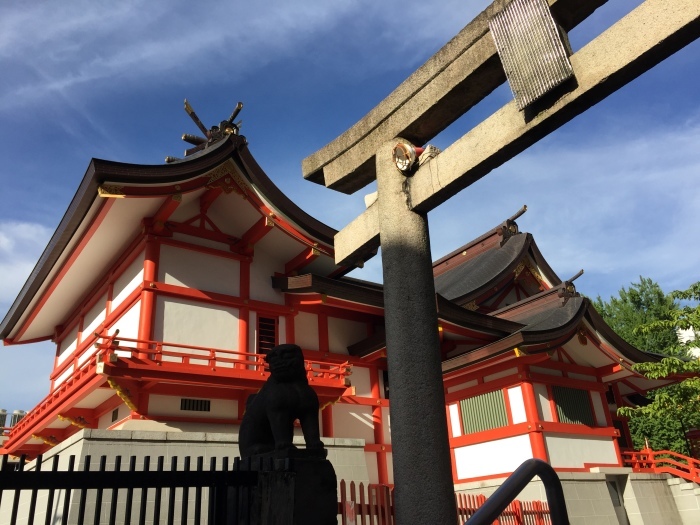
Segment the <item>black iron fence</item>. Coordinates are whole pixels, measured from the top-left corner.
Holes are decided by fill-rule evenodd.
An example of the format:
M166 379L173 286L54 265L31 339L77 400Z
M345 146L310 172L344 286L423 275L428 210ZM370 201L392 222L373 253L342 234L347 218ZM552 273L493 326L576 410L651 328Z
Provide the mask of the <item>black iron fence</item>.
M226 458L211 458L205 471L204 457L184 457L179 465L177 456L171 458L169 468L165 468L163 455L157 458L154 465L147 455L138 464L135 456L130 457L125 465L119 455L108 465L106 456L101 456L94 466L90 456L84 456L82 468L76 469L75 456L70 456L66 465L60 464L61 459L56 455L45 463L40 456L25 468L25 457L13 465L6 456L0 456L0 524L46 524L144 524L227 524L246 525L269 523L269 517L265 516L271 492L293 491L293 474L289 472L289 462L271 459L254 463L236 458L231 462ZM277 509L277 513L288 512L291 516L291 509Z

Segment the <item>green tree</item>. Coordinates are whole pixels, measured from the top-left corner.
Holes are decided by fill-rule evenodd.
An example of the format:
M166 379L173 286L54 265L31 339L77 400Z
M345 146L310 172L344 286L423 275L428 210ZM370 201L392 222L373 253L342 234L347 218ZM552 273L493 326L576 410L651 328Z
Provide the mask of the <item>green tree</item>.
M679 307L673 298L666 295L658 284L651 279L640 276L639 283L631 283L628 289L622 288L618 291L619 297L611 296L608 302L603 301L600 296L593 302L594 306L611 328L627 342L639 349L648 352L666 354L668 350L675 352L669 355L677 355L678 339L675 327L672 323L674 316ZM637 328L658 321L665 321L671 324L642 332Z
M686 377L680 383L658 389L650 393L651 404L638 408L624 407L618 408L618 415L629 418L630 431L632 435L635 448L639 449L645 447L645 438L653 450L671 450L684 455L690 455L691 451L685 435L690 428L700 428L700 362L696 359L685 361L669 356L656 363L638 363L632 367L636 371L651 379L659 379L669 377Z
M628 418L635 449L644 448L646 440L655 451L665 449L688 455L690 451L685 435L687 429L700 427L700 362L689 359L689 349L694 343L680 344L676 330L700 327L700 282L693 285L687 290L671 292L667 297L656 282L640 277L639 283L631 285L628 290L620 289L619 298L611 297L610 302L603 302L599 296L594 304L608 324L627 341L641 350L669 356L658 363L640 363L632 368L649 378L686 377L678 384L658 389L647 394L652 404L638 408L622 407L617 410L620 415Z
M673 291L670 295L671 300L680 300L682 305L671 310L668 318L658 318L637 327L634 332L643 337L666 333L670 330L693 330L695 336L682 343L678 341L669 345L664 353L668 355L678 355L685 356L689 354L689 349L700 346L700 335L698 331L700 327L700 281L691 285L687 290Z

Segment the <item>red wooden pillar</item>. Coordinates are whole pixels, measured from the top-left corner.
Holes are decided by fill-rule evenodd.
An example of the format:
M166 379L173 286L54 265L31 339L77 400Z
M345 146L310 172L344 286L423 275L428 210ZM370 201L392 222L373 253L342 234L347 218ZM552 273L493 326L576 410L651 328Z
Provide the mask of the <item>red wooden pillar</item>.
M318 333L319 351L325 353L329 352L329 343L328 320L328 316L323 313L318 313L317 317L318 329Z
M628 423L626 419L617 418L622 424L622 432L624 433L624 437L627 442L631 447L633 443ZM612 391L614 396L615 406L619 407L623 406L622 396L620 395L618 383L612 383ZM611 419L612 421L612 414Z
M239 308L238 339L238 351L242 353L250 353L249 329L250 310L247 306ZM250 297L250 271L251 259L247 258L240 261L240 284L239 286L241 299L243 299L246 305ZM244 365L236 365L239 367Z
M533 453L533 457L539 459L546 461L548 460L544 436L539 426L539 417L537 407L536 393L531 382L526 380L521 385L526 414L528 425L530 429L529 436ZM520 373L525 376L525 369Z
M382 409L381 405L377 404L372 407L372 416L374 431L375 444L380 445L384 445L385 441L383 424ZM378 481L381 484L388 484L388 468L385 447L381 446L381 450L377 452L377 459ZM381 393L378 370L376 367L369 368L372 398L379 402L381 398Z
M145 251L143 281L144 283L141 294L141 299L139 324L137 340L143 341L138 343L137 348L143 351L139 353L139 357L144 357L149 347L145 341L150 341L153 336L153 324L155 313L155 284L157 280L160 249L160 243L153 237L148 235L145 245Z

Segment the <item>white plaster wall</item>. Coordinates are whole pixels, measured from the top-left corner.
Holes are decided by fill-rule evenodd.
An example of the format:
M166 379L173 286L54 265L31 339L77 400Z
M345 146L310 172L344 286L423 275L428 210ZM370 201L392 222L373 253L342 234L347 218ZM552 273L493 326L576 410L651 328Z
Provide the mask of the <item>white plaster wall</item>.
M92 338L95 331L100 324L105 320L106 314L106 310L107 294L104 294L86 314L84 318L83 324L82 341Z
M375 443L374 434L374 427L372 417L372 407L352 404L337 403L332 406L333 410L333 422L334 436L340 438L353 438L364 439L366 443Z
M130 413L130 409L123 404L122 404L115 408L119 411L118 416L116 421L112 422L112 413L114 409L109 411L101 416L98 420L98 429L106 429L108 428L125 417Z
M294 318L295 328L295 343L303 349L312 350L319 350L318 325L317 315L300 311Z
M543 421L553 422L553 418L546 385L535 383L533 385L539 418Z
M277 304L285 304L284 294L274 289L271 284L271 277L276 273L284 273L284 263L276 260L263 250L259 250L256 246L254 262L251 264L250 275L250 295L251 299Z
M475 379L470 381L469 381L452 386L451 386L447 388L447 392L450 393L463 389L472 387L477 385L479 380Z
M249 349L241 349L245 353L258 353L257 332L257 313L253 311L249 311L248 322L248 343Z
M59 354L56 365L57 366L64 362L75 350L77 346L77 342L78 326L76 325L66 336L61 342L59 348Z
M240 296L240 262L233 259L167 245L162 245L160 255L158 273L158 280L168 284L182 286L194 289L211 291L234 296Z
M284 316L278 316L278 332L277 336L279 345L287 343L286 336L286 326L287 318Z
M456 470L458 479L464 479L512 472L526 460L533 457L529 436L527 434L463 447L454 448Z
M65 369L63 373L62 373L55 379L54 384L54 390L55 390L69 377L70 377L74 370L74 365L71 365Z
M568 377L579 380L591 382L597 382L597 378L593 376L582 374L572 373L568 373Z
M461 428L461 421L458 404L452 404L448 406L449 411L450 421L451 427L452 437L458 437L462 435Z
M229 249L229 245L225 243L199 237L178 233L173 233L172 239L186 243L225 251Z
M484 376L484 382L494 381L495 380L512 375L517 374L517 368L510 368L490 375Z
M528 421L527 420L522 390L520 385L507 389L512 419L512 423L516 424Z
M348 354L347 347L364 339L367 337L367 327L365 323L361 322L330 317L328 317L329 348L332 353Z
M93 345L89 345L78 358L78 365L79 367L85 362L93 355L97 352L97 348Z
M583 468L585 463L617 464L618 460L612 438L608 437L586 436L571 436L559 434L544 434L545 443L551 465L555 468Z
M131 292L142 284L143 278L144 254L142 253L134 260L116 280L113 287L112 304L112 311L114 311L127 297Z
M375 484L378 483L378 473L377 454L373 452L365 452L364 455L368 473L369 483Z
M385 443L391 443L392 439L391 424L390 407L381 407L382 418L384 439Z
M156 340L205 347L236 350L238 345L238 309L177 298L158 296L156 303L156 312L154 328L154 336ZM189 349L185 351L195 353Z
M108 330L109 335L113 334L115 330L119 329L119 337L125 338L136 339L138 338L138 332L140 313L140 299L116 321Z
M564 374L559 370L540 367L533 366L529 368L531 369L530 370L535 373L557 376L561 377Z
M603 394L599 392L595 392L591 391L590 394L591 398L597 425L601 427L607 426L607 421L605 412L607 409L607 401L603 399Z
M355 395L361 397L371 397L372 394L370 377L370 373L369 369L358 366L353 366L352 370L352 374L350 377L352 386L355 387Z
M392 453L387 453L386 455L387 463L388 477L388 481L389 485L394 483L393 472L393 457Z
M158 416L158 415L210 419L220 419L224 418L235 419L238 417L238 404L236 400L218 399L210 399L210 412L205 412L180 410L180 404L181 398L187 397L186 392L181 396L150 395L148 409L149 415Z

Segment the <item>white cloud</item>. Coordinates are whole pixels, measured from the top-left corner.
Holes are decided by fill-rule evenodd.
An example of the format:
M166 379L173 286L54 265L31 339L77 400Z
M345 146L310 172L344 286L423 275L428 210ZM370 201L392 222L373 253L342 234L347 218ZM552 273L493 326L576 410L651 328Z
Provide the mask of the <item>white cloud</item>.
M518 221L522 230L532 232L544 256L562 279L569 278L583 267L587 273L576 284L589 295L609 295L643 275L659 282L666 291L685 287L699 279L700 246L695 240L695 229L700 211L700 120L691 116L679 127L638 127L628 122L625 130L611 129L597 137L580 134L570 141L565 133L555 135L509 162L460 194L431 214L431 239L434 257L441 256L498 224L527 203L530 211Z
M0 221L0 312L4 315L34 267L49 239L51 231L42 225L34 223L13 221Z
M438 47L452 36L489 2L482 0L466 8L456 1L444 1L430 7L406 9L404 4L394 0L384 2L354 1L288 3L277 0L269 0L262 5L231 2L205 5L184 2L162 3L135 1L108 4L83 1L64 4L57 10L55 3L44 1L27 5L3 6L0 18L0 63L5 75L3 93L0 97L0 111L43 101L54 96L98 97L104 81L114 84L171 82L183 77L211 82L223 78L240 78L248 71L298 53L322 57L325 66L357 76L369 68L392 69L393 57L404 55L400 66L405 67L405 47L411 44L416 50L415 57L427 57L433 50L421 53L426 46ZM312 40L333 40L333 51L323 48L305 49ZM346 49L358 51L351 63L337 58ZM380 61L374 58L378 47L385 50Z

